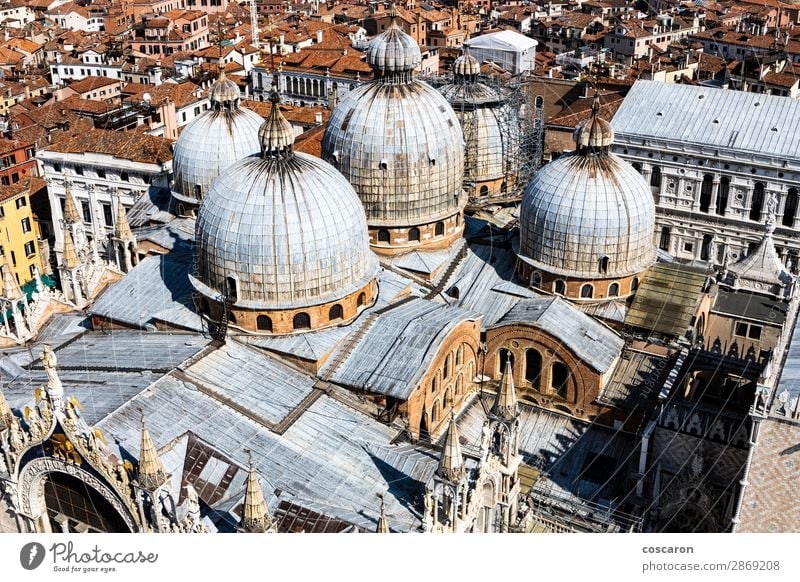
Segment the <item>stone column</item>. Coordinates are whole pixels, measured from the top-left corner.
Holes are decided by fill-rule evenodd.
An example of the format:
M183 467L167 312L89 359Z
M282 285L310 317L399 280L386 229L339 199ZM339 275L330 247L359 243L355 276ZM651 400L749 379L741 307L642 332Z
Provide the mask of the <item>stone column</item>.
M714 175L712 183L711 195L711 199L709 207L709 214L716 214L716 210L718 198L720 179L718 175Z

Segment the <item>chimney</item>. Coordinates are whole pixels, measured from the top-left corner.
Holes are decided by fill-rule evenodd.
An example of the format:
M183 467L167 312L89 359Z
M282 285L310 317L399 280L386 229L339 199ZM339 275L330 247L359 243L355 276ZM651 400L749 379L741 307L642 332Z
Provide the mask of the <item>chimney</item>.
M323 121L323 117L322 112L316 112L315 115L315 124L319 126L320 125L322 125Z
M323 42L323 29L322 31L321 29L316 32L316 43L319 44Z

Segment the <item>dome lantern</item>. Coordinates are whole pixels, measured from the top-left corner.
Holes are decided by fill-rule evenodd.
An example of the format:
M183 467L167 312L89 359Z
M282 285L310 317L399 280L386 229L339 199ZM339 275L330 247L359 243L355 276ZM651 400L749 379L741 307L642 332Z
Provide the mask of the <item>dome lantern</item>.
M208 94L212 109L219 111L222 110L229 110L238 108L239 104L240 94L239 88L236 83L226 77L224 69L220 69L219 77L212 85L209 90Z
M259 139L261 146L261 150L263 158L288 158L293 155L294 133L293 128L280 111L280 97L277 91L273 90L270 99L272 106L270 114L259 130Z
M415 40L401 29L397 22L397 15L393 11L390 25L386 31L375 38L368 45L366 55L366 61L372 68L377 79L383 82L399 84L411 82L414 77L413 71L421 64L421 52L419 46Z

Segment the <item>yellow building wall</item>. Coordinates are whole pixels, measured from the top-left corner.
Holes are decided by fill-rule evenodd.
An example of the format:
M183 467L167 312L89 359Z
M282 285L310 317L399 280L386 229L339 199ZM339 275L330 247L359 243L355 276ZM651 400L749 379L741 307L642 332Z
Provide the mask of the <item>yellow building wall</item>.
M36 265L40 273L44 272L38 241L40 235L38 223L34 219L31 209L28 190L23 191L0 201L0 246L2 250L0 257L0 264L8 264L21 286L32 280L31 266ZM22 220L26 218L29 220L30 228L29 232L23 232ZM29 242L33 242L33 254L26 253L25 246ZM24 199L24 205L17 208L17 199Z

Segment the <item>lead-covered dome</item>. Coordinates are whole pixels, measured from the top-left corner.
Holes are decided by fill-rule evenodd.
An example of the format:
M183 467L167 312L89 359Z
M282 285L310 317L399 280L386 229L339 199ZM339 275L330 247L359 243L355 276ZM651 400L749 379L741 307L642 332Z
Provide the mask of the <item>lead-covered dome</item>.
M239 106L239 88L221 72L219 78L209 90L210 108L191 121L182 131L174 147L173 158L173 195L180 214L190 214L206 194L213 180L226 168L236 161L260 151L258 131L264 120L254 112Z
M278 333L323 327L350 319L373 301L375 290L374 277L378 269L377 257L370 251L364 212L352 187L333 167L316 157L294 152L292 128L283 117L275 98L270 115L261 130L262 153L236 162L222 173L213 183L199 210L196 225L197 272L191 283L209 300L220 303L226 294L234 324L248 330Z
M333 112L322 142L323 158L339 169L354 187L364 205L374 249L384 251L390 247L400 251L453 239L464 229L460 216L466 201L462 191L464 143L462 130L452 109L444 98L432 87L413 78L413 68L418 62L419 49L413 39L402 31L394 20L387 31L372 40L368 49L369 60L375 68L376 80L360 86L348 93Z
M516 183L519 170L519 112L510 107L507 100L500 90L479 81L480 66L476 58L470 54L469 47L465 43L462 54L454 62L452 82L438 89L451 105L461 125L465 139L464 187L472 196L479 197L502 195L512 191Z
M520 236L518 254L523 262L548 274L566 278L611 280L634 276L648 268L656 260L653 241L655 222L655 208L650 187L633 166L608 151L614 137L609 124L596 116L600 104L596 101L592 117L576 129L576 153L563 156L541 168L525 191L521 205L519 220Z

